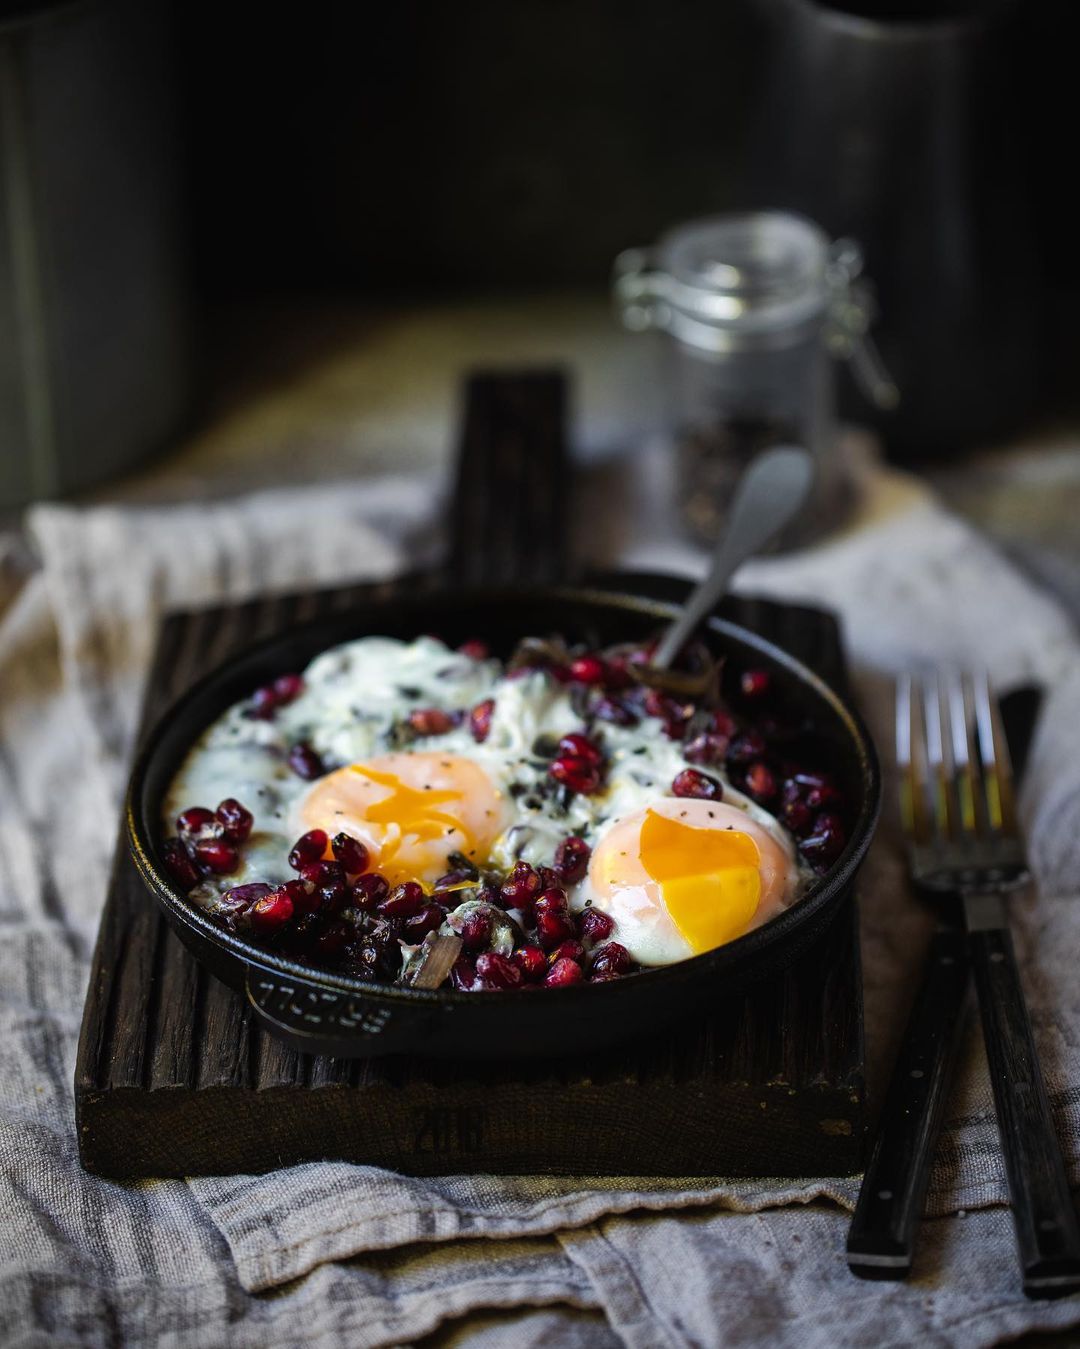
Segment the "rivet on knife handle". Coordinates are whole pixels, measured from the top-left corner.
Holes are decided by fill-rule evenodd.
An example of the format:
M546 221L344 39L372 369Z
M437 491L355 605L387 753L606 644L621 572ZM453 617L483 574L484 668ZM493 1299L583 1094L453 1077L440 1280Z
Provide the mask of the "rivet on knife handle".
M925 964L925 973L905 1030L878 1127L876 1143L862 1185L847 1242L847 1262L854 1273L871 1278L902 1279L910 1272L916 1235L926 1193L935 1142L946 1097L968 985L968 961L964 933L954 930L940 930L933 936Z

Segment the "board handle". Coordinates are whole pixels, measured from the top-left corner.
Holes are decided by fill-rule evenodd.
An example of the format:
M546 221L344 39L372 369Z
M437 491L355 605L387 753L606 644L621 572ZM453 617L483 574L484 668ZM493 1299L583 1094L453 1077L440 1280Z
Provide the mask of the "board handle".
M318 984L282 977L249 966L246 975L246 996L259 1022L276 1037L283 1039L299 1052L339 1057L376 1056L421 1049L432 1020L432 1010L426 1006L388 1005L388 1000L324 988Z

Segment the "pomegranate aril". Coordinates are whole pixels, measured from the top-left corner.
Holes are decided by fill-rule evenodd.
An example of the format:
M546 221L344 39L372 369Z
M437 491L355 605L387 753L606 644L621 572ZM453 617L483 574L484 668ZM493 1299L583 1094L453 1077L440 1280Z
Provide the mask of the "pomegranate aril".
M589 685L598 685L605 682L607 672L604 662L598 657L594 655L584 655L573 660L569 667L569 674L571 681Z
M293 845L288 857L289 864L293 869L298 871L305 866L316 863L323 858L329 841L326 832L320 829L314 829L300 836Z
M743 672L740 678L740 691L745 698L756 699L764 697L771 690L771 677L769 671L762 669L751 669Z
M623 977L621 973L614 969L604 969L590 973L588 977L588 982L594 983L607 982L619 979Z
M236 870L239 863L239 855L236 847L225 839L203 838L196 841L193 849L197 863L206 869L216 874L228 874Z
M324 775L325 770L321 757L311 746L303 742L299 742L290 749L288 757L288 763L293 772L305 780L314 780Z
M592 715L602 721L623 727L632 727L638 725L638 719L635 713L620 699L613 697L602 697L591 708Z
M582 794L589 794L595 791L600 783L600 772L596 765L588 760L578 757L567 757L554 760L549 768L549 774L557 782L574 792Z
M468 915L463 921L459 931L459 934L464 950L475 953L485 950L491 942L493 923L491 913L479 910Z
M806 792L805 800L807 805L813 810L818 811L828 810L841 804L843 799L839 790L830 785L811 786Z
M409 917L420 912L427 902L423 889L418 882L409 881L400 884L394 888L386 899L379 904L379 911L384 917L397 918Z
M304 690L304 681L301 675L293 673L280 676L273 682L272 691L279 706L285 705L295 700Z
M318 890L311 890L300 880L290 880L275 888L286 896L293 902L295 913L317 912L322 907L322 897Z
M468 716L470 732L477 743L482 743L486 741L490 733L491 721L495 706L494 700L489 698L481 702L471 709Z
M436 708L427 708L412 710L408 716L408 722L410 726L419 736L432 736L446 733L452 729L455 724L453 716L444 710Z
M559 757L568 758L579 758L597 766L601 765L603 761L603 754L598 745L589 737L583 733L575 732L564 735L558 742Z
M835 787L835 785L831 777L826 773L801 769L793 772L789 781L802 789Z
M487 659L490 653L486 643L478 639L469 639L461 644L458 648L458 653L476 661L482 661Z
M571 835L562 840L556 850L554 861L554 870L565 884L574 884L583 879L587 870L591 852L589 845L580 837Z
M388 896L390 888L387 879L379 873L369 872L358 877L351 887L354 907L366 911L372 910Z
M609 942L596 950L593 955L590 969L593 974L610 971L621 975L631 972L634 966L633 960L628 950L618 942Z
M735 718L725 709L720 708L713 711L712 716L712 731L731 740L738 728Z
M563 881L559 874L551 867L540 865L536 869L537 875L540 881L540 890L563 889Z
M235 914L242 912L248 908L259 899L271 893L275 889L271 885L259 882L240 885L226 890L221 897L221 904Z
M722 763L726 757L730 743L728 737L716 732L704 732L687 742L683 749L683 757L690 763L709 766Z
M748 763L761 757L766 752L766 745L762 736L754 731L746 731L733 739L729 747L727 758L729 762L738 763Z
M568 939L562 942L549 953L548 958L549 965L553 965L558 959L570 959L580 964L585 960L585 951L581 942L575 939Z
M273 718L278 706L278 698L272 686L265 686L257 689L252 696L248 711L249 716L256 719L268 720Z
M826 865L834 861L843 849L846 841L846 835L843 823L837 814L826 812L816 816L812 826L812 832L801 841L800 848L804 855L815 865Z
M317 937L314 944L314 953L320 960L331 961L339 957L344 950L349 936L349 928L338 920L325 925Z
M183 837L190 839L196 838L206 832L212 835L221 834L220 822L213 811L203 807L196 806L184 810L176 819L177 832Z
M546 951L550 951L565 941L574 939L575 935L573 922L568 913L555 910L537 912L536 918L536 935L538 944Z
M274 891L258 900L251 908L250 917L255 930L261 934L268 935L278 931L294 916L294 905L288 895L280 891Z
M555 961L549 970L544 980L544 987L560 987L578 984L584 981L584 973L581 966L575 960L563 958Z
M433 885L433 892L437 894L442 893L453 892L460 887L468 887L476 884L476 876L463 870L455 870L445 874L437 879Z
M469 955L461 954L451 968L450 979L453 988L459 991L470 991L474 988L476 980L475 964Z
M503 883L500 890L500 899L503 907L525 909L540 889L540 878L532 867L523 862L518 862L509 876Z
M783 822L792 832L798 836L810 831L815 814L806 802L797 798L783 802L781 807L780 816Z
M546 913L566 913L568 909L568 898L566 892L560 887L551 887L542 892L534 901L534 910L535 914Z
M526 982L533 983L538 982L544 978L548 971L547 960L544 953L539 947L530 945L519 948L514 952L511 957L521 970L523 978Z
M772 770L764 763L756 761L747 768L745 776L745 789L748 795L758 803L764 805L768 804L775 800L778 792L778 785Z
M696 769L685 769L676 775L671 785L672 794L681 798L694 798L718 801L722 799L723 793L722 783Z
M610 937L615 928L615 923L609 915L599 910L590 907L579 913L577 921L580 940L591 945L601 942Z
M162 861L172 880L186 893L195 887L201 879L199 871L178 839L169 839L161 846Z
M511 958L490 952L485 952L477 957L475 967L476 977L484 988L492 990L503 990L517 988L522 983L522 971Z
M405 918L402 928L403 939L410 944L419 944L428 933L440 928L446 915L439 904L428 903L415 914Z
M334 856L348 875L357 876L366 871L369 861L368 849L362 842L343 832L341 832L333 838L331 845Z
M228 798L219 804L215 813L227 839L232 842L238 844L245 842L250 835L254 824L254 817L250 811L234 798Z

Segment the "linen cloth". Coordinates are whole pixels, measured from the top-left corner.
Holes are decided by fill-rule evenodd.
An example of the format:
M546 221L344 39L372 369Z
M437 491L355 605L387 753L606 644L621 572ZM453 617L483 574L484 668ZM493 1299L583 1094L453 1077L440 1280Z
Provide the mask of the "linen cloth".
M414 558L432 510L430 485L391 481L269 493L196 507L37 509L28 518L39 566L25 575L15 554L0 559L9 601L0 625L0 1322L4 1344L402 1344L430 1334L445 1342L682 1345L693 1344L986 1344L1032 1329L1080 1324L1080 1297L1035 1305L1021 1297L985 1065L973 1023L936 1166L916 1277L906 1285L858 1283L845 1270L842 1245L857 1180L825 1177L788 1181L448 1177L420 1180L338 1163L311 1164L264 1175L116 1184L85 1175L78 1166L70 1084L89 957L115 839L116 815L157 615L168 607L301 584L387 575ZM1038 1045L1073 1183L1080 1183L1080 1000L1072 970L1080 918L1080 664L1068 618L959 521L891 479L875 484L863 527L826 547L746 568L740 588L828 604L842 615L862 701L887 761L890 737L889 671L948 658L985 665L1001 687L1036 679L1050 690L1022 801L1041 890L1013 908ZM888 805L861 889L870 1064L886 1070L931 920L909 896ZM672 547L668 527L654 510L619 511L603 481L597 485L609 508L599 516L583 505L594 559L695 571L701 557ZM618 471L619 487L653 502L655 462ZM631 535L595 524L633 518ZM479 1320L455 1321L479 1309L501 1309Z

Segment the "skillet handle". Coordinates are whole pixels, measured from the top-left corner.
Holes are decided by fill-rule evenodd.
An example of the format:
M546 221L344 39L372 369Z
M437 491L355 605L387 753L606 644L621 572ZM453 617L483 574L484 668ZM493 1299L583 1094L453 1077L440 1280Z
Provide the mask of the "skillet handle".
M427 1006L392 1005L389 999L370 998L346 992L338 992L303 980L283 978L249 966L245 978L245 993L258 1021L266 1030L299 1052L341 1058L365 1058L415 1050L423 1046L432 1022L433 1009Z

